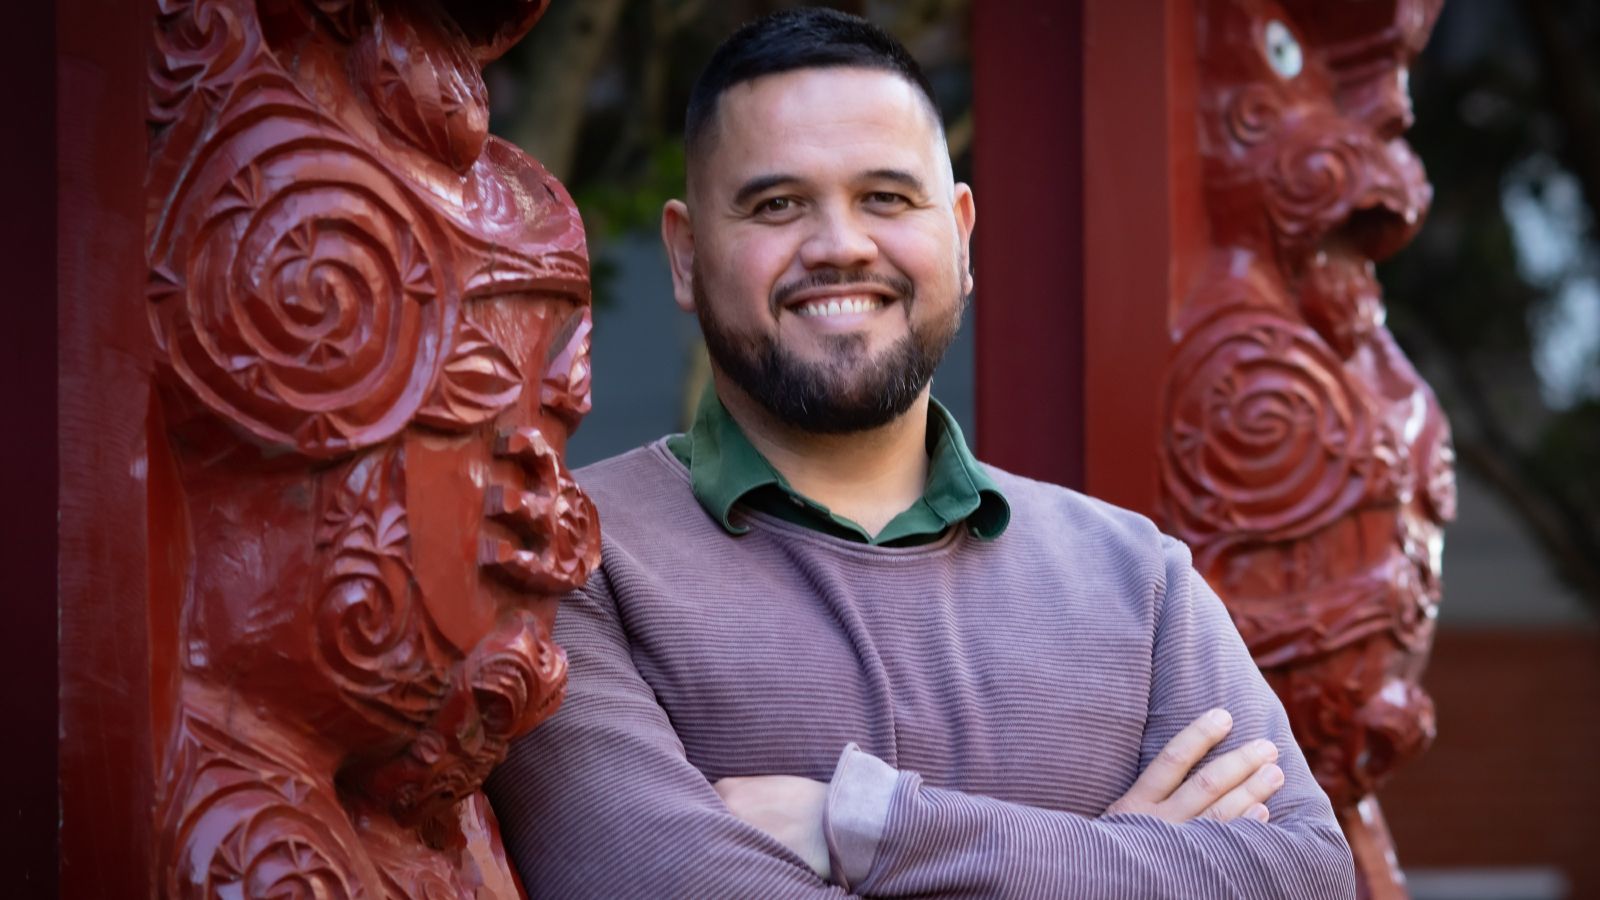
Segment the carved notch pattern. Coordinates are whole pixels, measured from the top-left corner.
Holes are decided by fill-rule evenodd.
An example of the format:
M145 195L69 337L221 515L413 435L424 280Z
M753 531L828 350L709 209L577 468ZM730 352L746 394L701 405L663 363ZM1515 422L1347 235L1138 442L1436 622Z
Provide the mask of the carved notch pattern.
M1202 279L1172 307L1173 347L1167 371L1160 513L1165 525L1195 548L1196 564L1225 600L1248 646L1284 703L1312 769L1341 816L1369 892L1385 896L1400 880L1371 794L1394 769L1424 751L1434 733L1433 705L1417 683L1428 652L1440 593L1439 560L1443 526L1454 514L1454 482L1448 425L1432 393L1385 330L1382 294L1372 264L1401 249L1418 230L1432 197L1420 163L1401 137L1412 119L1403 75L1433 26L1441 0L1207 0L1199 5L1199 133L1211 250Z
M557 450L588 408L588 265L581 224L566 192L532 159L487 133L487 99L479 67L531 28L546 4L538 1L482 7L420 0L158 0L150 77L147 247L149 316L166 431L191 532L183 551L186 588L174 646L191 648L174 673L159 815L165 896L458 897L516 892L479 787L514 739L554 712L564 692L567 660L549 636L556 595L580 586L599 560L595 510L568 473Z

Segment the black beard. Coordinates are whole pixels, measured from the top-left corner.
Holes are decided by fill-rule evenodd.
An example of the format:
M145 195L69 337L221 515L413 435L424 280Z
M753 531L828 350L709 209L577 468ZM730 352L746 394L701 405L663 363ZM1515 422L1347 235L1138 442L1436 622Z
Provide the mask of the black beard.
M865 339L859 335L825 336L829 360L820 364L803 361L784 349L771 334L736 334L724 327L703 292L704 279L696 271L693 281L697 314L710 359L730 380L782 423L811 434L849 434L879 428L904 415L927 385L955 336L967 298L961 296L950 319L917 327L874 360L865 357ZM828 284L887 283L881 278L855 272L823 271L808 277L805 287ZM908 314L915 297L909 282L899 281L897 302L904 305L901 314Z

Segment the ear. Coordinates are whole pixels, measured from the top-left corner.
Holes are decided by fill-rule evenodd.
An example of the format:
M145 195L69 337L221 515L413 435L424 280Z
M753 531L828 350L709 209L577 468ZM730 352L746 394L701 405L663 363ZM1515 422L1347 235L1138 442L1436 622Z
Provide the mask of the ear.
M974 287L970 253L970 242L975 223L976 213L973 192L967 183L956 183L954 193L953 211L957 227L960 252L959 256L962 273L962 293L970 293Z
M695 312L693 277L694 273L694 239L689 209L681 199L668 200L663 209L661 229L662 237L672 274L674 302L685 312Z

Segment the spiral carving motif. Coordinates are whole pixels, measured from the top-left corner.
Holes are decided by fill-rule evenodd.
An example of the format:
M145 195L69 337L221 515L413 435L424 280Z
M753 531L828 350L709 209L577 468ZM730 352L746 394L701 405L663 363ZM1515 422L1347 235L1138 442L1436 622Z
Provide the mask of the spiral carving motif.
M1318 236L1334 219L1342 219L1348 214L1352 181L1363 165L1363 148L1349 137L1291 147L1277 159L1269 174L1266 196L1269 215L1280 235L1292 239L1311 234Z
M253 12L243 0L158 0L158 22L154 43L154 65L151 72L149 117L155 123L169 124L179 117L182 105L198 86L223 86L254 54L259 45L259 34L251 27Z
M1233 97L1228 107L1227 122L1229 133L1241 144L1248 147L1261 143L1273 135L1281 125L1284 101L1276 89L1263 83L1252 83L1241 88Z
M447 676L440 666L441 655L433 648L425 615L413 598L414 582L409 568L401 452L395 447L363 457L349 466L326 502L317 544L332 549L332 561L316 616L316 644L319 661L357 709L402 733L426 726L448 691Z
M1383 290L1374 264L1405 248L1420 228L1433 197L1420 162L1401 136L1412 121L1407 75L1443 0L1286 0L1280 3L1207 0L1197 5L1195 90L1205 225L1175 218L1200 247L1179 255L1201 262L1170 311L1173 344L1166 374L1158 520L1193 546L1196 566L1226 604L1246 645L1284 705L1298 742L1348 836L1363 896L1405 896L1404 883L1374 793L1394 770L1422 752L1433 735L1433 707L1419 684L1441 594L1442 525L1455 511L1449 428L1435 397L1385 329Z
M516 628L503 629L499 635L485 643L474 656L468 680L487 733L502 740L533 728L558 706L564 694L567 680L567 662L565 654L551 639L547 629L533 617L523 614Z
M175 495L193 527L179 563L193 590L162 639L190 649L158 714L168 737L159 758L160 894L175 897L406 897L515 896L514 877L495 848L491 822L463 815L510 740L551 713L565 691L566 661L547 631L555 593L577 585L598 560L594 512L553 449L588 407L588 265L580 218L563 188L521 150L488 136L487 96L478 66L531 26L546 3L444 4L426 0L158 0L150 66L146 297L165 442L177 471ZM508 538L512 589L487 577L475 552L484 536ZM525 439L495 459L493 422ZM478 488L494 491L507 504L486 522ZM546 443L534 424L556 428Z
M209 199L200 231L192 237L179 282L190 286L179 302L157 302L152 311L159 337L179 378L213 410L268 444L292 448L311 457L331 457L382 441L400 430L424 401L456 314L455 293L430 244L429 232L404 189L349 147L291 146L239 168Z
M1201 545L1216 536L1282 539L1307 535L1347 509L1349 500L1366 492L1369 466L1361 450L1371 439L1369 414L1328 349L1311 332L1265 310L1238 310L1220 315L1190 334L1177 351L1165 399L1172 436L1163 459L1163 483L1173 519L1186 539Z
M316 837L323 824L291 806L279 804L257 812L254 816L239 823L218 846L204 886L196 885L196 897L313 898L332 900L352 900L361 896L360 889Z
M161 864L165 885L161 896L190 900L212 900L223 897L270 898L284 897L361 898L373 871L352 852L355 834L336 814L339 808L330 787L304 776L275 740L246 740L233 733L244 722L231 722L228 728L186 711L179 719L171 752L174 771L182 774L165 800L159 815L167 822ZM250 714L241 712L237 717L248 721Z
M494 633L483 640L460 669L435 716L397 757L357 766L349 775L370 797L385 798L398 822L415 823L440 814L475 790L504 757L510 740L545 719L559 704L566 686L566 655L550 641L548 629L530 612L520 611L509 616Z

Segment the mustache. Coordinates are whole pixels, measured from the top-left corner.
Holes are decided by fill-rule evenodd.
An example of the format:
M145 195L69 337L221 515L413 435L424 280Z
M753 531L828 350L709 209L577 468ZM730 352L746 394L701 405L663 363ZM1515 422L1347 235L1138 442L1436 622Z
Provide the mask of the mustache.
M821 269L778 287L773 293L772 304L775 312L794 296L803 291L821 287L873 285L889 289L899 300L911 300L915 291L911 281L903 277L891 276L865 270Z

